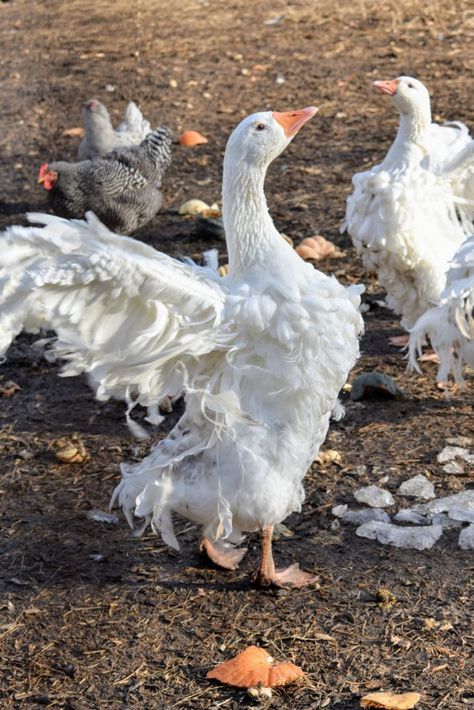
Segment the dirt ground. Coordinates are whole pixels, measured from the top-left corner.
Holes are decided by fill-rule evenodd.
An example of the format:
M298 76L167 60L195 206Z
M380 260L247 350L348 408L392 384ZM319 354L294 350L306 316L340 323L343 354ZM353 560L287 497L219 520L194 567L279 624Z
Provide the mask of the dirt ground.
M194 127L209 137L208 144L190 152L176 146L173 165L165 186L165 209L138 236L172 255L200 257L204 249L217 245L225 262L224 243L195 239L193 225L177 215L178 206L187 198L219 199L222 158L226 138L241 116L262 108L282 110L315 104L321 111L272 167L267 182L268 202L278 228L296 240L322 232L346 251L346 258L320 264L344 283L363 281L367 286L366 334L362 343L363 355L352 375L376 368L391 375L405 393L403 399L351 402L345 394L346 418L331 427L325 447L340 451L342 463L314 464L306 479L307 499L302 512L285 521L294 534L274 543L278 563L297 561L320 575L320 588L288 592L256 590L248 579L257 558L257 539L249 537L249 552L238 571L229 573L208 567L196 551L197 529L184 521L179 527L180 553L171 552L152 532L135 539L121 516L119 524L98 523L85 516L92 508L106 509L121 461L137 459L152 443L137 444L125 428L122 403L98 404L82 378L57 379L57 366L47 362L24 335L12 346L0 376L22 387L12 398L0 398L0 469L2 546L0 628L2 707L199 709L259 707L246 693L205 680L206 670L253 643L267 648L275 658L293 660L307 672L304 681L275 692L264 707L358 709L361 694L378 689L421 692L420 710L474 707L473 555L457 547L457 532L448 533L428 552L395 550L355 536L353 526L332 530L332 505L352 501L352 491L389 473L390 490L414 473L428 474L440 496L473 486L474 469L455 477L443 472L435 457L451 436L474 436L472 420L472 377L467 391L446 400L434 385L434 365L426 364L423 376L406 374L404 356L386 343L389 335L401 333L397 319L374 301L383 297L374 278L364 273L347 237L338 234L352 173L380 160L394 135L397 119L387 99L371 92L370 81L410 73L426 81L432 91L435 120L460 119L474 128L472 113L474 13L470 0L439 2L380 1L183 0L179 3L134 0L15 0L0 3L0 32L2 85L0 226L23 221L25 211L44 209L44 196L36 181L38 166L51 159L74 157L78 140L63 136L64 129L80 125L81 102L94 96L106 102L116 119L132 97L154 123L166 123L176 131ZM92 455L85 463L59 464L51 442L76 433ZM392 592L393 602L383 603L380 589ZM157 432L162 437L172 424L168 420Z

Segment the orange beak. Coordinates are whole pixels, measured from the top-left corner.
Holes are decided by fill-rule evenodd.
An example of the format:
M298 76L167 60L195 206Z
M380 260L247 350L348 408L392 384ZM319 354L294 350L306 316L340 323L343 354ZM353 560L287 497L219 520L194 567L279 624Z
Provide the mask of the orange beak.
M273 117L282 127L285 133L286 137L290 138L294 136L305 123L315 115L318 110L316 107L311 106L299 110L283 112L272 112Z
M399 83L400 83L398 79L388 81L374 81L373 86L377 88L381 92L389 95L390 96L394 96L398 89Z

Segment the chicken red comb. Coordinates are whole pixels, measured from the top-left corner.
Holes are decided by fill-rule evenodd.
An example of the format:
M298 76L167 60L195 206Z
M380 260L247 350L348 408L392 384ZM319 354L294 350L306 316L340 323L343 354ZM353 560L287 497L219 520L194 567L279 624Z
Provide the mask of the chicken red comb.
M48 163L43 163L40 167L39 171L38 176L39 179L44 177L45 174L48 170Z

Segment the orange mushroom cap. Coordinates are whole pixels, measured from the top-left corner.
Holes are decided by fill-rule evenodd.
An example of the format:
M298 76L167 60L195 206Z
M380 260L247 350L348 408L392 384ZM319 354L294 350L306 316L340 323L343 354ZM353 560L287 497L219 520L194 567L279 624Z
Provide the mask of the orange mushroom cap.
M185 131L179 135L178 140L180 144L184 146L191 147L197 145L208 143L208 139L200 133L193 130L188 130L190 131Z
M290 662L284 662L273 665L273 659L264 649L254 646L250 646L232 659L217 666L207 673L207 678L218 680L225 684L244 688L248 688L260 685L264 687L273 687L286 685L303 676L303 670Z

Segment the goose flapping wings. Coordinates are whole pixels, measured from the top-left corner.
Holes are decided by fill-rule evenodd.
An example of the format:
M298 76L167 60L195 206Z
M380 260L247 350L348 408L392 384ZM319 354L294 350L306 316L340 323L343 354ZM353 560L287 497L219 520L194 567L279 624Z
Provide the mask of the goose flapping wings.
M264 182L268 166L285 149L302 126L317 112L314 107L286 112L263 111L243 119L230 136L224 156L223 214L229 260L229 273L223 280L211 269L180 263L142 244L109 232L89 216L86 223L34 216L44 227L10 228L3 237L2 261L1 344L3 350L21 329L53 328L59 336L54 350L66 360L65 373L87 372L100 397L118 396L156 408L161 398L185 392L185 411L173 429L140 462L122 465L122 478L114 494L132 525L134 515L151 524L169 546L179 547L173 527L173 513L193 521L202 527L202 547L213 561L233 570L246 548L235 548L246 532L261 532L261 555L255 578L263 585L301 587L316 580L294 564L278 571L271 551L273 526L300 509L304 499L303 479L326 436L331 416L342 414L337 398L359 353L358 339L364 326L359 311L361 286L346 287L304 262L276 230L265 203Z

